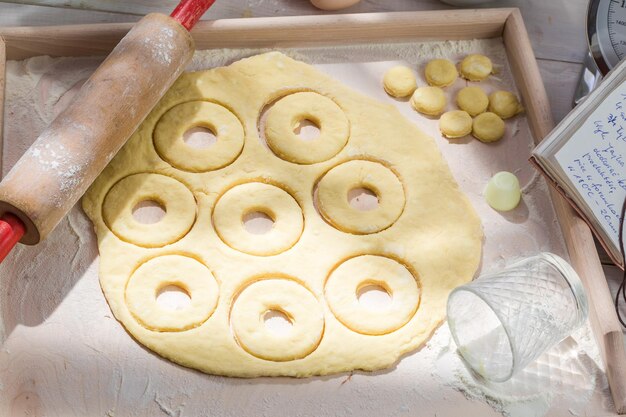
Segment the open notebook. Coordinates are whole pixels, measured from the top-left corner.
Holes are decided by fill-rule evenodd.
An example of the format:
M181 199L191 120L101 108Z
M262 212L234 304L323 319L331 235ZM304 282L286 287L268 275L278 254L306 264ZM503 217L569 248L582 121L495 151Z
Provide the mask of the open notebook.
M626 61L624 61L607 75L599 87L562 120L560 124L538 145L532 153L531 160L561 192L588 223L614 262L624 268L619 247L619 235L620 213L626 194Z

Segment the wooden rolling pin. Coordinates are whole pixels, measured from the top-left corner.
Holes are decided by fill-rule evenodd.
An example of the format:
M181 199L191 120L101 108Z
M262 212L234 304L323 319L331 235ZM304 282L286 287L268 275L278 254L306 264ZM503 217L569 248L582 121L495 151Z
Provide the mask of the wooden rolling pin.
M122 40L82 87L75 99L44 131L0 183L0 263L18 242L33 245L44 239L75 204L182 72L194 53L194 43L189 31L215 0L182 0L170 17L160 14L150 14L141 19Z

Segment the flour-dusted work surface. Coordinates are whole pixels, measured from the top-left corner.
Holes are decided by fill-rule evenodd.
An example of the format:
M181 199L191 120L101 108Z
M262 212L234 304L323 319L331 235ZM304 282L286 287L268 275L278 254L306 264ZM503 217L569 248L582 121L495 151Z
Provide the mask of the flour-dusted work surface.
M4 283L0 306L5 335L0 358L2 415L130 415L255 415L459 415L534 415L609 414L612 407L596 349L588 329L584 329L546 355L509 385L483 387L471 378L456 355L445 323L422 349L403 357L393 368L384 371L303 379L267 378L247 380L208 376L170 363L140 347L113 317L99 287L97 272L99 260L92 225L77 206L50 239L37 248L21 248L0 270ZM456 62L469 52L480 52L490 56L501 72L480 85L486 90L514 88L500 40L406 45L289 50L283 52L309 63L356 90L381 101L395 105L402 114L434 138L462 191L466 193L482 220L485 237L481 271L500 268L506 260L547 249L563 256L564 248L544 184L526 163L532 144L524 116L507 121L507 135L498 143L487 145L473 139L447 140L438 135L437 120L423 117L412 110L408 102L388 98L381 85L384 72L399 62L417 70L419 85L425 85L421 73L426 62L433 57L448 57ZM74 86L97 66L97 60L37 58L8 65L4 167L5 173L69 97ZM483 200L482 189L493 173L504 169L517 173L524 190L522 205L505 215L493 211ZM197 53L192 70L222 65L263 51L228 50L221 53ZM454 92L467 84L459 80L445 91L453 104Z

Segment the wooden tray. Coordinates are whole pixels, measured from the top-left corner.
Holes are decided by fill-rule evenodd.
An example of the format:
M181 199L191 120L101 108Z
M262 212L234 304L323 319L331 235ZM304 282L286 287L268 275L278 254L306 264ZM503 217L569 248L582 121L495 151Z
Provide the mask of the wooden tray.
M308 46L395 41L453 40L502 37L506 48L510 65L517 85L526 107L528 121L535 141L540 141L554 126L548 100L521 15L517 9L496 9L363 14L277 18L236 19L200 22L193 32L197 49ZM615 405L619 413L626 413L626 355L622 331L616 315L595 245L589 228L571 209L559 194L551 190L551 195L572 263L584 281L590 301L591 322L607 372ZM17 60L39 55L66 56L106 55L130 28L130 24L95 24L74 26L6 28L0 30L0 104L4 90L4 67L6 59ZM0 135L4 113L0 110Z

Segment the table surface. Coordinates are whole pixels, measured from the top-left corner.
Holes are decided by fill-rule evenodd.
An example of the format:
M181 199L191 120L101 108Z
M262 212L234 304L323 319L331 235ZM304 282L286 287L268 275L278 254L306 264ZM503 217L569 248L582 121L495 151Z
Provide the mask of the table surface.
M587 0L502 0L487 3L484 7L520 7L551 103L554 118L558 122L572 109L572 100L587 49L585 30L585 20ZM6 3L0 0L0 26L32 26L89 23L124 22L138 20L137 14L119 13ZM324 12L313 7L305 0L229 0L216 3L206 17L214 19L286 15L320 14ZM447 9L451 7L436 0L388 0L384 1L362 0L359 4L339 12L350 13ZM47 3L79 4L83 8L93 6L111 10L120 9L140 13L143 7L147 11L161 10L166 13L171 7L172 0L161 0L128 2L121 0L108 0L99 2L92 0L72 1L60 1L48 0ZM605 265L605 271L612 287L616 288L622 272L612 265ZM30 2L24 0L14 2Z

